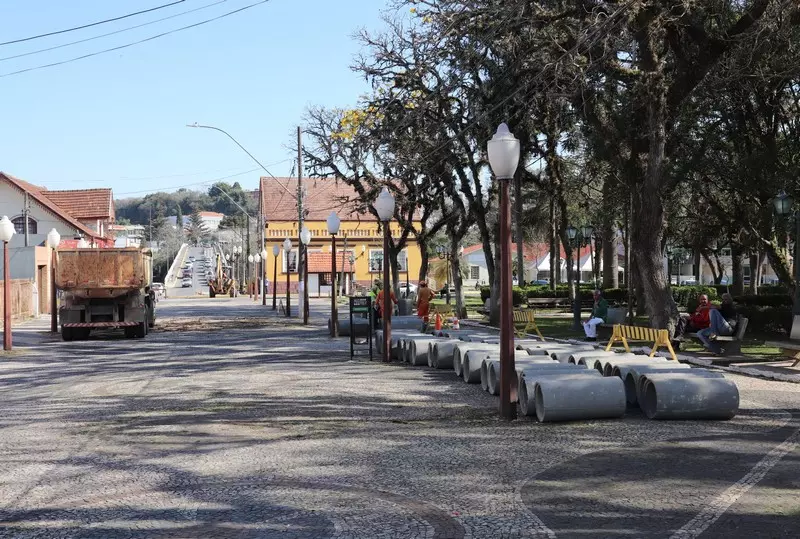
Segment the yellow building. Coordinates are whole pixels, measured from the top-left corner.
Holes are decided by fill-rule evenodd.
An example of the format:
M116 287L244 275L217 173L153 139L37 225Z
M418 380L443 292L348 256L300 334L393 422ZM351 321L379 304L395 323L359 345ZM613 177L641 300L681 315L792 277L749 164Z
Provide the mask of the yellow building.
M338 214L341 224L337 239L337 252L336 257L337 273L343 274L347 294L361 287L370 287L374 280L382 278L383 264L383 235L374 216L365 209L370 202L362 201L352 187L332 179L311 179L303 179L304 197L304 225L313 233L309 248L309 296L329 296L331 291L331 238L327 230L327 218L333 210ZM264 234L268 256L266 275L272 286L277 285L277 293L285 293L287 282L287 266L290 289L296 293L298 284L297 261L299 238L296 178L282 178L262 177L260 183L261 212L266 223ZM413 233L399 258L401 283L408 281L416 282L421 264L420 250ZM393 221L389 227L394 238L401 236L401 227ZM287 258L282 242L288 237L292 242L292 250ZM277 277L275 271L276 259L272 254L274 245L281 247L277 260Z

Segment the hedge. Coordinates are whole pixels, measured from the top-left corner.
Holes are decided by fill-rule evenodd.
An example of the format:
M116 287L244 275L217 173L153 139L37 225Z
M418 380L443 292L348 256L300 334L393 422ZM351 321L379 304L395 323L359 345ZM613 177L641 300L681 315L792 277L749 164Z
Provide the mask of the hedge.
M708 296L709 300L713 302L718 299L717 291L714 287L708 286L673 286L671 289L673 299L677 305L685 307L688 312L693 312L697 306L699 296L704 294Z
M788 334L791 330L792 322L793 318L791 306L771 306L749 305L739 305L736 312L748 319L747 333L761 333Z
M791 296L787 294L766 294L764 295L750 296L752 295L738 296L734 296L734 303L738 306L757 306L776 307L787 306L791 307L793 304L793 300Z

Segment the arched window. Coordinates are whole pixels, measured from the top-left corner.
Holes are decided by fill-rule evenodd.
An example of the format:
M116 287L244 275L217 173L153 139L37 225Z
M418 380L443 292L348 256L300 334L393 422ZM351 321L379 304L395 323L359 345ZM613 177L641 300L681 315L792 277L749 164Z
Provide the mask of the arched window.
M15 228L15 232L18 234L25 234L24 221L24 216L19 216L11 220ZM28 219L28 234L37 234L37 221L29 216Z

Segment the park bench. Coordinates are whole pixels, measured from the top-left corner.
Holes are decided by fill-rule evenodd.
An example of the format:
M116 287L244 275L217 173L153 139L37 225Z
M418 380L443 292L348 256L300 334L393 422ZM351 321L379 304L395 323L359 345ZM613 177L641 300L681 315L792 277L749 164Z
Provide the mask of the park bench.
M800 342L776 341L766 341L765 345L779 348L782 355L795 361L790 367L794 367L800 364Z
M529 308L560 307L564 307L571 306L572 303L570 299L565 297L541 297L537 298L527 298L527 304ZM593 305L593 298L588 298L581 296L581 308L591 308Z
M649 357L653 357L661 346L665 346L668 350L672 359L677 361L677 357L671 344L668 329L656 329L644 327L614 324L612 334L605 351L610 351L615 342L621 341L626 351L631 352L628 341L636 341L653 342L652 347Z
M720 344L723 350L723 355L738 354L741 352L741 343L745 334L750 319L737 314L736 329L734 334L730 336L717 336L714 340ZM686 336L699 340L697 333L687 333Z
M543 341L544 338L537 326L535 320L534 311L530 310L513 310L513 320L516 336L523 339L532 329Z

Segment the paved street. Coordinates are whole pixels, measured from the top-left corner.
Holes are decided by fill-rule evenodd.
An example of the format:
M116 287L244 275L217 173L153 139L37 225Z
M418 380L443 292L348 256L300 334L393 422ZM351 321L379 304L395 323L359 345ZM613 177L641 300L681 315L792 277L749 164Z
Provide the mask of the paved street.
M172 299L159 302L157 329L144 340L126 340L111 333L68 344L42 333L46 322L35 323L18 332L17 350L0 361L0 537L183 538L238 537L323 538L710 537L796 537L800 526L800 455L798 448L800 385L731 376L742 391L740 416L730 422L650 421L632 412L626 419L542 425L524 418L509 425L496 418L497 399L457 380L450 372L350 360L345 338L332 342L323 331L325 300L313 303L312 327L290 322L246 298Z

